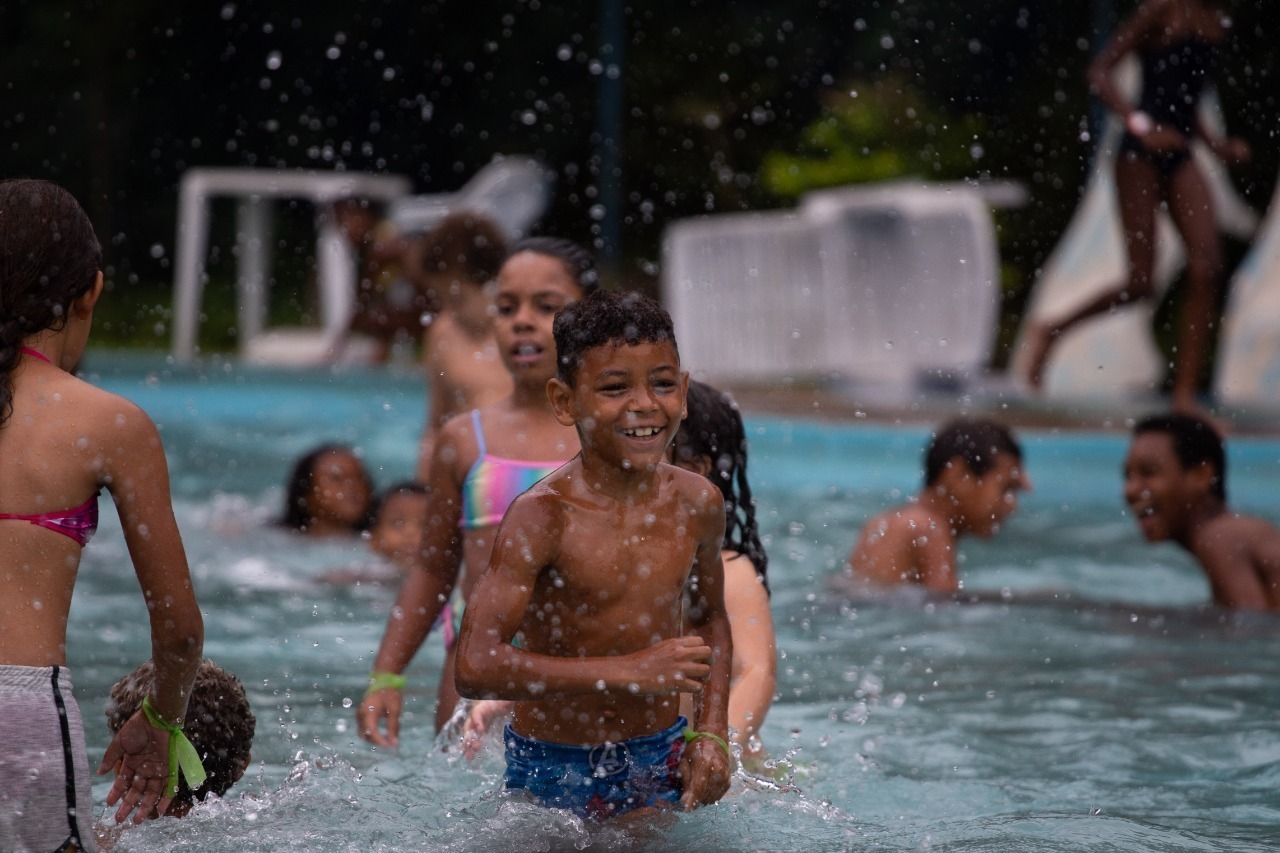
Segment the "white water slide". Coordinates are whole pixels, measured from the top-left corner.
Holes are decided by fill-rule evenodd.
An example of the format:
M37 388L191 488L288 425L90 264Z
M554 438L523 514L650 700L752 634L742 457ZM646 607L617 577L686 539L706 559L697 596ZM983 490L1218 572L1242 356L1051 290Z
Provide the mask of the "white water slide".
M813 192L794 211L721 214L675 222L665 231L662 296L672 315L685 364L718 381L776 381L780 379L838 379L910 394L932 382L968 387L983 375L990 356L999 305L999 264L990 206L1020 203L1016 188L902 181Z
M1012 370L1019 376L1025 376L1026 337L1034 324L1062 318L1126 279L1127 262L1113 176L1114 164L1121 133L1120 121L1110 116L1083 199L1067 229L1041 272L1020 329ZM1049 399L1126 398L1149 396L1167 370L1151 334L1156 301L1131 306L1082 322L1064 334L1052 351L1044 375L1044 395ZM1208 179L1219 229L1241 239L1249 239L1257 228L1257 215L1237 194L1224 167L1203 143L1195 142L1194 156ZM1161 296L1185 264L1185 248L1167 213L1158 215L1155 283ZM1200 105L1202 121L1219 132L1224 131L1221 110L1215 93L1207 89ZM1135 59L1120 68L1122 90L1136 92L1140 72ZM1272 374L1280 370L1276 357L1280 342L1273 324L1264 334L1271 339ZM1242 390L1258 386L1252 379L1232 373L1232 387ZM1260 335L1260 319L1255 316L1251 326L1242 319L1236 324ZM1271 293L1267 317L1275 317L1280 294ZM1273 246L1266 269L1276 269L1280 247ZM1231 332L1224 330L1227 353L1237 352ZM1280 386L1280 376L1273 376L1269 386L1273 391ZM1262 269L1255 290L1263 290ZM1234 355L1232 364L1244 360Z
M1216 400L1233 405L1280 404L1280 182L1278 182L1263 224L1248 253L1235 273L1231 286L1220 339L1214 388Z

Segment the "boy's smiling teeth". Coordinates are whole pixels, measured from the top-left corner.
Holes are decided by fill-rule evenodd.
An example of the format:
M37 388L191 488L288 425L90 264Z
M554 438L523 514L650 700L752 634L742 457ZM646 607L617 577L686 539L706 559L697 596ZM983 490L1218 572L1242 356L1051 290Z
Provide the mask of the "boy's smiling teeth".
M637 427L639 428L623 429L624 434L630 437L644 438L651 437L661 432L660 427Z

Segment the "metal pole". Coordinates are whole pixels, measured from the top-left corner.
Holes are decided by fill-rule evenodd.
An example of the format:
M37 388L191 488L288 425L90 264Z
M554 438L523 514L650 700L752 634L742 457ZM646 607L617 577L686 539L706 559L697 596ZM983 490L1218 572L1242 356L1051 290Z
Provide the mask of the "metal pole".
M617 267L621 254L623 193L622 146L624 115L623 71L625 58L626 24L624 8L621 0L601 0L601 33L600 60L602 65L598 86L598 181L600 213L598 234L600 266L610 270Z

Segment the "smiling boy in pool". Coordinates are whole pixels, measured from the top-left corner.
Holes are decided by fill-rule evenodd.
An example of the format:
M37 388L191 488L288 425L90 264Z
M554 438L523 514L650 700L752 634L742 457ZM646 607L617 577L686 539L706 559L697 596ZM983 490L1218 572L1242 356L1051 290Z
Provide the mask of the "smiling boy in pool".
M1195 556L1208 578L1214 603L1224 607L1253 610L1280 610L1280 530L1261 519L1232 512L1226 505L1226 463L1223 442L1213 425L1201 418L1182 414L1151 416L1137 423L1124 465L1124 497L1147 541L1173 541Z
M637 294L599 291L561 310L553 326L560 365L547 390L558 421L577 427L582 453L515 500L498 530L493 555L468 604L459 639L456 681L464 697L518 699L513 722L505 730L508 790L524 790L543 806L570 809L582 817L599 820L646 807L691 809L718 801L729 788L731 764L726 743L731 644L725 608L721 551L726 516L721 493L704 478L666 463L666 453L684 414L687 375L682 371L669 315L653 301ZM679 712L680 693L696 694L694 725L690 728ZM681 614L687 588L693 599L689 614ZM682 636L685 621L696 633Z
M970 534L985 538L992 536L1016 508L1018 491L1030 488L1030 480L1023 469L1021 447L1006 428L992 421L959 419L940 428L925 453L925 485L912 502L882 512L865 523L847 564L842 585L859 592L911 584L933 591L951 593L959 591L960 583L956 569L956 551L960 537Z

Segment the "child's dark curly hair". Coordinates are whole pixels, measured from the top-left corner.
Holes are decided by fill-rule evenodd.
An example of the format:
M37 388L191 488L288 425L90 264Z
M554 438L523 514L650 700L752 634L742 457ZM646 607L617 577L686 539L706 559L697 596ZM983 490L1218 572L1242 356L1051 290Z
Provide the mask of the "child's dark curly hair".
M566 306L555 316L553 328L557 353L558 377L567 384L572 385L587 350L607 345L617 346L668 341L676 348L672 319L667 311L653 299L636 292L598 290Z
M197 801L203 801L210 792L221 797L243 775L249 763L256 722L242 685L237 678L208 659L201 661L192 689L183 730L195 748L207 773L206 781L193 791L181 777L170 809L171 813L184 814ZM142 701L153 689L155 674L154 662L149 659L113 686L105 709L108 728L113 735L141 708Z

